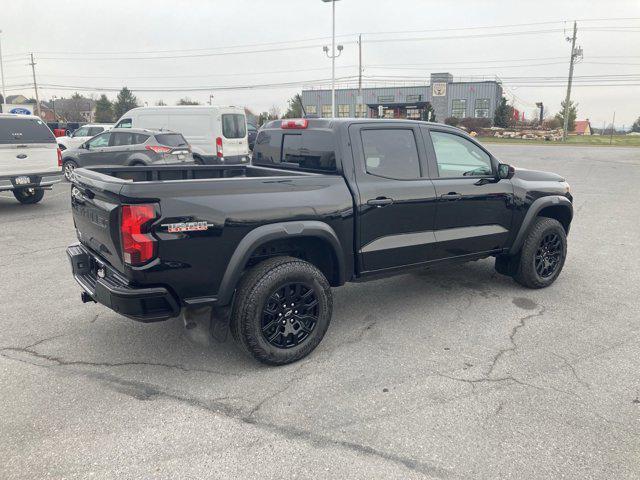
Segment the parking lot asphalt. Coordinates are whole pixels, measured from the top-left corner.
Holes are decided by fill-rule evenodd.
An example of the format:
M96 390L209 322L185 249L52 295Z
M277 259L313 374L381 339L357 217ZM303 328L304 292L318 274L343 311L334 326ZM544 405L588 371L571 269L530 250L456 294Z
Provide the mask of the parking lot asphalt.
M59 184L36 206L20 206L9 193L0 194L0 477L4 479L65 478L309 478L328 479L499 478L636 479L640 477L640 149L546 146L489 145L501 160L521 167L553 171L564 175L573 186L575 212L565 269L553 287L530 291L495 273L490 259L445 269L420 271L382 280L334 289L334 320L318 350L301 362L283 367L265 367L244 356L231 340L207 346L187 338L179 320L147 325L133 322L99 305L80 303L80 290L72 278L64 247L75 240L68 198L69 184Z

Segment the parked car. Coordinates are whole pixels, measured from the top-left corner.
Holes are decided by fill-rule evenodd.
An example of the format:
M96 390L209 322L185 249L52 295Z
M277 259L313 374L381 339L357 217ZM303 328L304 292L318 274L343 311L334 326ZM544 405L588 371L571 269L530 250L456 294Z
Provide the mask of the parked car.
M80 127L64 136L57 137L56 139L61 150L76 148L88 140L96 135L112 128L113 124L88 124Z
M192 147L193 155L196 162L202 164L240 164L249 162L249 149L247 135L246 117L243 107L227 106L155 106L134 108L122 116L116 124L116 128L163 128L182 133Z
M300 119L270 122L259 131L251 166L156 167L79 169L76 173L71 197L73 217L80 242L67 248L76 281L82 286L82 301L96 301L132 319L148 322L183 315L186 321L204 310L211 318L212 331L219 332L227 325L243 349L265 364L286 364L305 357L318 345L330 324L333 303L331 287L404 272L410 269L494 257L497 271L530 288L548 287L557 279L565 262L568 234L573 214L572 197L568 183L558 174L518 169L500 162L479 143L459 129L439 124L404 120L342 119Z
M256 137L257 137L258 129L256 126L250 123L247 123L248 139L248 146L251 151L253 151L254 146Z
M194 163L188 143L181 134L165 130L135 129L120 129L116 128L93 137L78 148L64 151L62 155L62 163L64 175L67 180L71 180L74 170L79 167L85 167L99 165L118 165L137 166L159 164Z
M61 180L61 154L52 132L40 118L32 115L0 114L0 191L12 191L16 199L22 204L33 204L38 202L43 198L45 190Z

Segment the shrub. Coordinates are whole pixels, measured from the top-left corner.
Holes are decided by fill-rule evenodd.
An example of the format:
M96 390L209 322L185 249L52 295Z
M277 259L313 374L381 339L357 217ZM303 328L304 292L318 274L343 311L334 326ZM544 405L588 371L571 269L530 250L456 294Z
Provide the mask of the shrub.
M456 126L459 124L460 120L456 117L449 117L444 120L445 125Z

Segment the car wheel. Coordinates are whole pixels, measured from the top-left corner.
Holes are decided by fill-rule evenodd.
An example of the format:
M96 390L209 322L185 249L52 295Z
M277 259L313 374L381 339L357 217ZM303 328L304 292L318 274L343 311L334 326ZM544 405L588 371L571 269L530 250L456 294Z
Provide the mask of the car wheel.
M231 332L242 348L260 362L273 365L282 365L294 362L306 356L316 348L326 333L332 316L332 295L330 287L325 277L314 265L293 257L276 257L260 263L246 272L237 290L231 317Z
M563 267L566 258L567 250L566 232L561 224L555 219L543 217L538 217L534 221L522 246L518 268L514 276L515 281L528 288L543 288L552 284L558 277Z
M63 163L63 171L65 179L70 182L72 181L72 176L73 172L77 166L76 162L72 160L65 160Z
M23 188L19 189L13 190L13 194L18 201L23 204L34 204L38 202L43 198L44 194L44 190L37 188Z

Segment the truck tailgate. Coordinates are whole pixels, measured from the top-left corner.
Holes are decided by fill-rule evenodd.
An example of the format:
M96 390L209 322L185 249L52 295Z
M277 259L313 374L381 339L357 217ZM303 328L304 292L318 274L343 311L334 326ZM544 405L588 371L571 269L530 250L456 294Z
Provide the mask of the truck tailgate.
M9 144L0 144L0 176L12 176L41 173L57 173L62 169L58 166L57 147L57 143L45 143L43 144L28 144L23 145Z
M122 185L116 184L105 185L101 182L85 178L80 175L76 175L71 192L72 215L80 242L98 254L121 273L125 269L122 261L119 226L120 204L118 193Z

